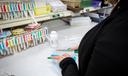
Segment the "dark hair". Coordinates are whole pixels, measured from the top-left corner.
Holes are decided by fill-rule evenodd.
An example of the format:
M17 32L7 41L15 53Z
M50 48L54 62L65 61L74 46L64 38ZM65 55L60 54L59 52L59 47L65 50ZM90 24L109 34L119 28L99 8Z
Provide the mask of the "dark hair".
M128 0L120 0L112 12L113 13L117 11L123 12L124 11L128 11L128 6L127 8L128 2Z
M101 0L101 7L109 6L107 5L109 4L105 4L105 0Z

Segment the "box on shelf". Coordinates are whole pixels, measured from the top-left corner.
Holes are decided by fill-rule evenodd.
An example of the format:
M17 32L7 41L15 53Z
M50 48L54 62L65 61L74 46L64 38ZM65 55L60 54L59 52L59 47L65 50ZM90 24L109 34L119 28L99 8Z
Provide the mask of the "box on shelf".
M76 8L80 8L80 0L61 0L66 4L67 4L68 7Z
M19 28L17 29L13 29L12 32L13 35L20 35L26 32L24 30L23 28Z
M101 1L102 0L92 0L92 6L95 7L100 7Z
M11 31L7 30L9 31L6 31L0 32L0 39L3 38L4 38L8 37L12 35Z
M92 0L81 0L80 5L81 8L90 7L92 4Z
M48 4L51 6L52 10L52 12L58 12L67 11L67 7L62 1L58 0L48 0Z
M47 14L51 13L51 6L47 5L46 6L38 7L34 8L35 17L36 16Z
M66 4L68 9L74 11L72 12L77 12L81 10L80 5L80 1L82 0L62 0L63 3Z
M32 0L33 3L34 1L35 7L39 7L46 6L47 5L47 1L45 0Z
M81 0L80 6L81 8L90 7L99 7L101 2L101 0Z
M37 30L41 28L41 25L39 24L32 23L34 24L29 24L29 25L25 27L25 31L30 32L34 31L32 30Z

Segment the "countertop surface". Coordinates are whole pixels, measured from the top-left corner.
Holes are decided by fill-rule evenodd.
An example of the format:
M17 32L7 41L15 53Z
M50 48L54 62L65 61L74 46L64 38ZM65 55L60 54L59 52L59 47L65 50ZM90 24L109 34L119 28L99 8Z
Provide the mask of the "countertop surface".
M55 60L50 60L46 58L48 57L52 54L56 52L54 49L50 47L49 48L49 43L47 42L43 43L45 44L41 44L37 46L30 48L20 53L0 59L0 76L9 76L4 74L7 73L10 75L13 74L11 75L20 76L61 76L61 70L56 62L53 61ZM95 24L96 25L95 23L91 23L89 24L88 24L84 26L72 26L67 29L62 30L58 31L57 31L59 38L59 48L65 48L72 47L78 45L79 45L80 42L82 38L88 30L92 28ZM63 53L65 52L57 52L58 53L60 54ZM68 53L70 53L69 51ZM2 75L3 74L5 75Z

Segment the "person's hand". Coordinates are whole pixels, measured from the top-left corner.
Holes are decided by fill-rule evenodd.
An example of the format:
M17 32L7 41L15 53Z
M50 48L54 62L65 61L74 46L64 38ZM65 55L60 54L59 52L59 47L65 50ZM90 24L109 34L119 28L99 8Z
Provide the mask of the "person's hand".
M77 45L73 47L72 46L71 50L75 50L78 49L78 45Z
M59 63L64 59L68 57L72 57L68 54L66 53L61 56L52 56L52 59L58 60L56 61Z

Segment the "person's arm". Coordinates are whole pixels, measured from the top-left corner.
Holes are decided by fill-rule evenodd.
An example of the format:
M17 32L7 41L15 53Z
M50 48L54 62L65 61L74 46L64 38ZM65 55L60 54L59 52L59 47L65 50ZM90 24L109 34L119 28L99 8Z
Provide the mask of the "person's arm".
M62 70L62 76L79 76L79 73L77 65L74 59L70 57L68 57L64 59L60 62L60 66Z

